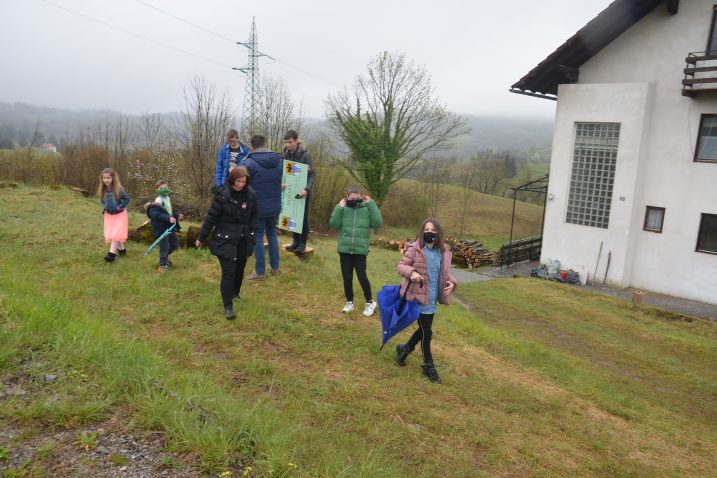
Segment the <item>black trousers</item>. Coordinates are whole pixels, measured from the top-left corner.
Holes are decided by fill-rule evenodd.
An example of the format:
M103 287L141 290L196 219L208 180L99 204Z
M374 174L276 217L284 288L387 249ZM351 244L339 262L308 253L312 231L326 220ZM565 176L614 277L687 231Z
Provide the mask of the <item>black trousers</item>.
M306 244L308 239L309 233L309 224L308 220L309 216L309 200L308 195L305 201L305 207L303 225L302 229L302 233L293 233L293 241L301 243Z
M434 314L420 314L418 320L418 328L410 338L407 343L408 350L414 350L417 344L420 342L425 364L433 361L431 350L432 329L432 325Z
M232 306L233 297L240 292L243 279L245 267L247 262L247 254L246 256L247 247L246 238L242 237L237 245L236 260L218 257L222 272L219 287L224 307Z
M353 301L354 297L353 290L353 271L356 270L356 274L365 296L366 302L370 302L372 299L371 286L366 271L366 266L367 256L358 254L340 253L340 261L343 280L344 290L347 301Z

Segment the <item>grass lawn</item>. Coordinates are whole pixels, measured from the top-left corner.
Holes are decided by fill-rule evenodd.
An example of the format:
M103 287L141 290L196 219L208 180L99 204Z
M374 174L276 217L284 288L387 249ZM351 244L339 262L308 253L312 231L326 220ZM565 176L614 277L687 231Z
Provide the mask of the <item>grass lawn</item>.
M334 238L317 239L314 256L304 264L291 255L282 255L282 274L261 283L245 283L235 322L224 320L218 289L219 265L206 251L179 251L172 257L175 267L169 274L155 273L156 253L143 259L144 245L128 243L128 256L106 265L100 204L67 191L23 187L0 190L0 384L21 384L28 394L0 398L0 423L11 423L31 433L89 425L116 416L134 433L160 432L177 458L202 476L400 477L405 476L716 476L717 470L717 324L700 321L687 321L560 284L522 278L461 285L455 304L439 309L435 324L434 355L444 384L433 385L420 376L420 355L414 354L403 369L394 363L393 343L379 353L380 319L339 312L344 302ZM395 252L374 248L369 257L369 276L376 293L382 284L397 283ZM44 372L59 375L57 382L43 384ZM138 226L145 218L132 213L129 225ZM0 471L3 453L13 453L11 446L0 444ZM12 446L22 447L22 436Z
M508 242L513 206L512 196L505 197L483 194L476 191L469 191L467 199L464 203L464 188L452 185L445 185L442 190L438 217L447 233L463 239L478 239L490 250L495 251ZM516 200L513 240L540 235L543 210L542 206ZM420 212L420 217L416 222L415 227L396 227L387 221L377 234L393 239L404 239L408 237L415 237L418 228L425 217ZM406 197L405 201L411 203L410 194L423 190L423 185L416 180L404 179L394 185L394 193L399 197ZM388 219L397 213L385 210L397 204L389 200L384 206L382 212ZM410 207L404 205L396 209L400 215L411 214ZM461 217L464 216L463 234L459 234Z

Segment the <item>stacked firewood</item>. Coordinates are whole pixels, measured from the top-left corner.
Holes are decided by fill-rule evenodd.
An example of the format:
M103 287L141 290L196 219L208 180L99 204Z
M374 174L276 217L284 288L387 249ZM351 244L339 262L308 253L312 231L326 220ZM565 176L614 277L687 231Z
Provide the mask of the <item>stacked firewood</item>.
M371 240L371 245L374 246L386 249L394 250L400 252L402 255L406 249L407 240L400 240L388 239L382 236L380 237L376 237Z
M495 265L495 254L491 252L483 246L481 242L476 240L464 240L452 236L448 236L447 241L451 247L453 254L453 263L457 265L472 268L476 268L485 265Z
M475 268L486 265L492 265L496 264L496 255L483 246L481 242L476 240L464 240L449 235L446 240L450 246L453 253L453 257L452 261L455 265L470 268ZM410 240L399 240L389 239L382 236L373 238L370 245L404 253Z

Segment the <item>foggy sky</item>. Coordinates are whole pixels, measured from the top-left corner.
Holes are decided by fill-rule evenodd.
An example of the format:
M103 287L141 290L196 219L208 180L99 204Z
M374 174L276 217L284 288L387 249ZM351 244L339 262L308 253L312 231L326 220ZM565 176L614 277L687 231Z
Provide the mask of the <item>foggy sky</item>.
M430 72L436 95L454 112L465 114L550 117L554 114L555 102L508 93L508 88L610 4L610 0L528 0L498 1L470 0L415 1L367 0L346 3L339 0L276 1L182 0L47 0L107 24L101 24L39 0L0 0L0 45L4 45L0 73L0 100L71 109L110 109L129 114L179 111L184 104L182 89L198 74L232 94L235 113L240 114L245 84L244 75L230 69L247 64L247 50L229 40L247 41L253 15L256 19L260 50L275 57L278 61L261 60L260 73L284 79L296 103L302 103L304 116L323 118L326 95L353 84L356 75L365 72L368 61L382 50L399 51ZM214 36L149 7L144 2L226 37ZM130 31L144 39L113 28Z

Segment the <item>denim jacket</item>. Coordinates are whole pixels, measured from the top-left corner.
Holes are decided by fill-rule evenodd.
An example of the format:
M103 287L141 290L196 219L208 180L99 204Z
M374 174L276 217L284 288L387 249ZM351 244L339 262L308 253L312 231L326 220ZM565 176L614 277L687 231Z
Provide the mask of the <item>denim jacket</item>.
M104 211L112 215L118 214L125 210L130 200L128 195L123 188L120 193L119 201L116 197L113 191L107 190L102 201L103 205Z

